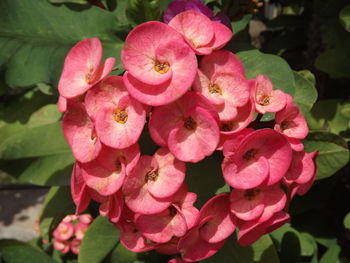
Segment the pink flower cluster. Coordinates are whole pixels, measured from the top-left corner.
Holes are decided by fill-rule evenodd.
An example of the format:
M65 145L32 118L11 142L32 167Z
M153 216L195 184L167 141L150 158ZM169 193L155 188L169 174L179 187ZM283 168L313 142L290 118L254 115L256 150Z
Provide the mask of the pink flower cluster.
M71 251L75 254L79 254L80 245L89 226L93 220L90 214L82 214L77 216L75 215L69 215L65 216L63 220L59 224L53 232L53 245L55 249L60 251L65 254Z
M84 211L92 200L100 203L99 212L120 228L120 242L131 251L138 252L153 250L166 254L180 253L183 261L190 262L202 260L216 253L223 245L226 239L238 228L238 244L249 245L264 234L272 231L288 221L287 204L295 194L302 195L310 188L315 178L315 153L305 153L301 140L308 134L308 128L304 118L290 96L279 90L275 90L269 78L260 74L254 79L247 79L243 65L233 53L220 49L231 39L232 33L227 27L194 10L178 13L168 24L153 21L142 24L133 29L127 37L121 53L121 60L126 70L123 76L107 76L114 66L114 59L109 58L101 65L102 47L98 38L86 39L74 46L67 56L59 85L59 109L65 113L63 120L63 131L77 161L74 166L71 182L72 197L77 207L77 213ZM194 205L197 195L188 191L185 182L186 162L198 162L211 155L216 149L223 152L222 173L227 184L233 188L231 192L218 195L209 200L199 211ZM152 156L140 154L138 142L147 120L150 137L160 147ZM259 122L260 116L268 112L275 114L275 122ZM256 112L259 117L254 121Z

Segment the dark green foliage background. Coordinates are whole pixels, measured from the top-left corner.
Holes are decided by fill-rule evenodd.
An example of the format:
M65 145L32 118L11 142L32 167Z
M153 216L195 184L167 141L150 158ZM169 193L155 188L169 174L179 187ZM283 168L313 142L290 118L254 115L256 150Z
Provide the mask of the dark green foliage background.
M279 89L291 94L308 121L310 133L304 142L307 151L319 150L317 180L309 193L302 197L296 197L290 206L291 222L248 247L240 247L232 236L228 239L223 249L203 262L280 263L350 263L350 176L348 147L350 136L350 2L345 0L283 0L269 1L283 8L283 12L274 19L267 19L262 12L254 15L243 12L250 0L205 0L206 4L216 12L222 10L231 18L234 36L225 48L236 53L244 64L248 78L253 78L260 73L267 75L272 81L275 89ZM123 69L120 59L120 51L126 36L132 28L145 21L160 20L170 0L0 0L0 182L2 186L21 183L50 187L40 218L40 230L43 238L50 239L50 233L65 215L74 212L69 187L71 169L74 159L61 131L61 116L55 104L58 98L57 87L65 56L73 45L84 38L97 37L101 39L105 57L115 57L118 69L112 74L121 74ZM43 245L39 238L27 243L11 240L0 240L0 262L12 263L23 262L77 262L81 263L112 262L132 263L141 262L167 262L169 257L154 252L135 254L126 250L119 242L119 231L105 218L97 217L86 235L78 258L53 251L52 245ZM187 182L190 190L198 194L197 206L201 206L213 195L230 190L222 178L220 166L222 155L218 152L199 163L187 165ZM249 33L249 23L252 19L264 22L266 29L260 37L260 48L253 47ZM151 142L146 127L140 141L143 154L152 154L157 147ZM97 203L89 206L89 212L97 216ZM272 120L274 115L268 114L262 120Z

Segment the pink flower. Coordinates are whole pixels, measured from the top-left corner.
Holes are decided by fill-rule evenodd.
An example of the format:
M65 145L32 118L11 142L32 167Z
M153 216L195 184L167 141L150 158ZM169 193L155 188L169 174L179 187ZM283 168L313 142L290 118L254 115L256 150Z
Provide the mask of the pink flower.
M280 227L289 221L290 215L282 211L280 211L272 216L270 219L264 222L260 223L256 221L243 222L243 223L239 225L238 239L238 243L242 246L247 246L253 243L259 239L262 235L269 233Z
M196 226L189 230L186 235L179 239L178 248L184 260L190 262L202 260L211 256L217 252L223 245L227 237L232 234L236 227L235 220L231 216L229 211L230 207L229 197L228 194L220 194L211 199L202 207Z
M76 214L78 214L82 212L87 208L90 203L91 199L89 194L87 185L86 184L82 175L81 170L80 163L76 162L73 167L73 169L71 177L71 193L74 204L75 202L76 208Z
M148 241L142 234L136 226L134 222L135 216L133 212L126 208L123 212L119 221L116 225L120 231L120 241L122 245L131 251L136 253L149 251L154 249L155 247L154 243L149 243Z
M245 221L258 220L258 222L262 222L266 221L271 218L273 214L280 211L285 207L287 198L285 194L278 184L273 185L265 187L258 187L251 189L245 190L233 189L230 195L231 207L231 212L238 218Z
M77 255L78 255L80 250L81 240L79 239L73 239L70 243L70 247L72 252Z
M169 26L161 22L151 21L140 25L134 28L127 37L121 54L121 58L124 66L127 71L124 75L124 82L131 96L144 104L156 106L167 104L181 97L191 86L197 70L197 60L193 51L185 43L182 36Z
M108 216L110 221L116 224L119 220L124 206L124 201L121 189L114 194L110 196L108 196L108 199L100 205L99 209L100 215L105 216L109 215Z
M79 223L74 224L75 235L77 240L82 240L84 237L87 230L89 226L90 225L81 222L77 222Z
M73 236L74 232L74 225L70 222L61 222L53 232L54 239L55 238L59 240L64 241L65 241L69 239Z
M267 112L277 112L281 110L285 107L286 103L286 94L279 90L272 90L272 84L271 80L267 77L261 74L256 77L255 84L255 106L258 113L264 114Z
M171 104L155 108L152 113L149 125L150 134L153 140L160 146L168 146L169 150L174 154L176 158L182 161L197 162L212 154L218 145L219 138L218 115L206 99L199 94L194 92L187 92L182 98Z
M98 192L101 196L107 196L111 195L115 193L120 189L124 182L126 175L136 164L139 158L140 154L138 144L134 144L128 148L121 150L110 148L106 146L103 147L99 156L93 161L85 164L81 164L82 171L82 175L86 184L91 188Z
M80 214L82 215L78 215L77 217L79 221L85 224L89 224L91 223L93 219L91 215L89 214Z
M300 114L298 106L294 105L290 101L284 109L276 113L276 118L275 116L276 123L274 129L279 132L291 139L304 139L307 135L309 130L306 122L304 116Z
M297 179L297 181L302 182L304 183L299 183L295 182L290 185L288 184L287 180L284 180L284 183L288 185L289 191L289 199L293 198L295 194L302 195L306 194L309 191L315 180L317 172L316 161L317 156L319 152L320 151L315 151L308 154L312 159L314 166L313 174L310 177L310 171L312 171L312 165L308 164L306 164L310 162L306 160L302 160L302 163L303 162L308 166L305 173L302 171L299 175ZM308 159L308 157L305 158Z
M56 239L53 242L53 247L57 250L61 251L64 254L68 253L70 249L69 242L67 241L63 241Z
M227 27L219 22L212 21L206 16L199 12L190 10L179 13L169 22L169 25L183 35L185 39L189 46L193 49L195 53L199 55L203 55L210 54L213 50L222 48L232 37L232 31Z
M74 156L79 162L84 163L94 160L100 152L102 146L98 137L96 136L94 124L87 114L83 103L79 102L71 106L71 107L67 113L64 116L62 124L63 133L71 148Z
M294 182L298 184L304 184L311 180L315 173L315 168L316 170L315 164L313 160L312 154L307 153L303 151L299 152L293 151L293 157L292 162L288 170L283 179L283 181L286 185L290 185Z
M108 58L101 66L100 64L102 57L102 46L100 40L97 38L93 38L89 39L85 39L77 43L70 51L65 59L63 71L58 86L60 95L66 98L72 98L81 95L101 80L111 72L115 62L115 58Z
M199 214L199 212L193 205L196 199L196 194L192 193L187 193L187 188L184 184L178 191L173 198L173 203L165 210L159 213L152 215L137 215L135 221L137 226L146 238L158 243L165 243L170 241L174 237L180 237L184 235L188 229L190 229L195 223Z
M182 185L185 177L185 164L174 157L167 148L159 148L153 157L145 155L141 157L135 168L130 173L126 179L123 186L123 192L125 196L125 201L127 206L136 213L147 214L156 214L168 208L172 201L172 197Z
M240 77L245 78L245 70L242 63L235 54L225 50L218 50L213 52L209 55L203 56L200 62L200 69L203 74L210 80L216 73L231 73L235 75Z
M137 142L140 136L145 123L146 115L144 107L137 101L130 97L123 83L123 78L118 76L110 76L98 84L92 89L88 91L85 99L86 109L88 113L95 123L96 131L98 137L104 144L113 148L121 149L126 148Z
M210 79L201 72L199 69L194 84L194 89L200 93L204 96L214 105L218 112L221 121L229 121L237 116L237 108L242 107L247 104L250 98L250 87L247 81L239 75L236 75L232 73L228 73L220 72L214 74Z
M238 189L251 189L263 184L266 185L271 185L279 182L288 169L292 158L292 153L290 145L284 136L271 129L261 129L247 135L240 143L239 145L230 151L229 149L225 150L226 155L222 164L222 168L225 181L231 186Z
M170 205L168 208L161 212L153 215L137 215L135 222L138 229L142 232L144 236L154 242L161 243L165 243L171 240L173 236L177 237L181 237L185 234L187 230L187 226L185 218L180 209L177 208L176 205Z

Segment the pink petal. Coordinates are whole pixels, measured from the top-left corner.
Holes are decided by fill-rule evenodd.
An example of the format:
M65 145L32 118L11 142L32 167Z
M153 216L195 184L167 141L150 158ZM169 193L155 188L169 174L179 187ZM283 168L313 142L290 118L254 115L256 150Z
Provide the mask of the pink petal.
M165 243L171 240L172 236L181 237L186 233L187 229L186 223L185 219L181 213L171 206L170 208L163 212L159 214L151 215L141 215L137 217L135 222L137 226L146 238L147 238L154 242L161 243ZM172 215L170 211L173 209L175 209L175 215Z
M121 190L119 190L116 194L109 196L108 201L101 204L99 208L99 211L102 216L109 216L109 220L114 223L118 222L120 218L123 209L124 203L123 195Z
M184 42L181 35L169 26L163 23L155 21L151 21L142 24L134 28L128 35L121 53L121 59L126 70L139 81L149 85L159 85L168 81L172 78L174 71L170 62L168 61L159 61L162 62L166 62L170 65L170 69L166 72L161 74L155 70L155 63L157 59L157 48L161 45L166 45L173 42L182 42L184 46Z
M82 212L87 208L90 203L91 198L90 197L87 190L87 187L83 178L81 170L80 165L77 161L73 167L73 169L71 179L71 193L73 201L76 205L76 214L80 214Z
M121 149L126 148L136 143L138 140L144 127L146 115L143 107L140 103L128 96L124 96L119 102L119 104L116 108L109 105L101 108L96 117L96 132L101 141L108 146L114 148ZM123 122L118 122L116 119L117 110L126 112L128 118Z
M127 205L132 211L136 213L147 214L153 214L158 213L166 209L170 205L172 200L171 197L167 198L160 199L153 196L149 193L148 188L146 177L148 173L152 170L156 169L154 159L150 156L141 156L141 157L138 163L126 179L123 186L123 193L126 195L125 200Z
M202 208L200 212L200 220L201 222L204 218L211 217L208 221L199 228L199 233L201 237L204 240L210 243L216 243L220 242L224 240L233 233L236 227L236 224L230 214L230 203L228 194L224 193L216 196L210 199Z
M91 161L93 162L87 163L82 165L82 171L83 177L87 185L98 192L101 196L108 196L113 194L117 192L121 187L124 181L125 175L125 164L120 162L120 167L116 170L110 170L103 167L99 165L96 161Z
M231 73L236 75L240 75L241 77L245 78L245 71L242 63L237 56L230 52L225 50L218 50L211 53L210 55L204 56L200 62L200 68L204 75L205 75L210 79L216 73Z
M264 205L262 201L264 198L264 193L260 191L255 197L250 200L250 199L245 198L245 196L246 190L233 189L230 195L231 206L230 207L233 214L240 219L246 221L254 220L256 219L262 215L264 209ZM250 189L246 191L253 191L256 189Z
M170 131L174 129L180 121L182 121L183 117L182 106L177 103L173 103L159 107L155 107L152 112L148 126L149 128L150 135L154 142L160 146L167 146L168 142L168 138Z
M172 153L166 148L161 148L154 154L154 158L158 165L158 177L156 181L148 181L148 190L154 197L159 198L166 198L171 196L175 194L184 182L185 176L185 172L186 168L184 163L176 159Z
M269 164L267 159L263 156L259 156L259 158L243 165L241 164L237 164L233 159L229 157L224 159L222 166L223 175L226 182L231 186L238 189L250 189L260 185L264 182L267 177L268 179L269 171Z
M110 76L105 79L96 85L91 89L86 94L84 102L86 107L86 111L94 121L98 112L107 105L118 105L120 99L128 94L123 82L123 78L119 76Z
M188 231L186 235L182 237L179 241L178 248L181 253L184 260L190 262L199 261L209 257L213 255L220 249L221 249L225 242L225 240L217 243L209 243L202 239L199 233L198 226Z
M220 49L226 45L230 40L232 37L232 32L228 27L223 24L219 22L212 21L212 23L214 30L214 43L211 44L211 46L213 50Z
M60 95L67 98L72 98L82 94L92 87L92 83L89 83L88 78L93 76L94 72L98 69L102 56L102 48L100 40L97 38L93 38L89 39L85 39L77 43L69 52L65 60L63 69L61 77L59 81L58 87Z
M289 219L290 218L288 214L282 211L277 213L271 218L267 221L263 223L258 223L254 221L247 222L241 225L240 228L238 235L238 243L242 246L247 246L253 243L257 240L263 235L269 233L285 224Z
M102 146L99 140L96 136L94 132L94 126L91 120L88 116L82 103L75 103L65 115L63 119L62 126L63 133L66 139L72 148L72 152L75 158L80 162L85 163L94 160L100 152Z
M186 41L197 54L203 54L203 52L200 52L200 48L210 45L210 43L214 37L214 26L212 21L206 16L198 12L192 10L188 10L180 13L173 18L169 23L169 26L173 28L183 35Z
M171 152L175 155L177 159L184 161L197 162L210 155L213 153L217 146L219 141L219 129L216 121L209 112L204 109L200 107L196 107L189 111L190 115L185 117L192 119L196 124L195 129L189 129L185 127L185 122L180 123L177 128L171 131L169 135L168 141L168 145Z
M279 184L277 184L272 186L264 188L264 198L263 202L265 207L263 213L259 219L257 220L260 222L264 222L268 220L276 213L284 209L287 200L286 195L282 189L280 188Z
M249 100L245 105L241 107L237 107L237 113L236 117L227 121L222 121L220 124L220 133L225 136L228 135L232 135L241 131L247 127L250 124L254 117L254 113L255 109L254 103L253 103Z

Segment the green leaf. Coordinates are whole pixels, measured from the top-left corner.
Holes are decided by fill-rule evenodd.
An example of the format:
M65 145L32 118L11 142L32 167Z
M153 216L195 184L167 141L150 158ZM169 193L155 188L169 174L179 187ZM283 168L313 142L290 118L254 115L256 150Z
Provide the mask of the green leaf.
M237 242L232 236L227 239L224 247L211 257L200 262L207 263L216 263L220 262L231 263L241 262L248 263L278 263L280 262L275 248L271 239L268 235L264 235L252 245L245 247L240 246Z
M310 132L307 138L303 142L305 147L305 151L309 152L319 150L319 154L316 160L317 166L317 179L322 179L330 176L346 165L349 160L349 151L347 147L347 143L341 137L331 133L325 132Z
M278 56L269 54L264 54L257 50L250 50L248 51L244 51L237 53L237 55L244 65L246 72L247 78L255 78L259 74L263 74L270 78L273 84L273 88L281 90L293 96L295 92L295 85L294 76L293 72L288 64L285 60Z
M2 260L7 263L21 263L25 262L46 263L55 263L55 261L42 251L34 247L22 242L14 240L0 240L0 257L1 255L0 261L3 262Z
M348 103L343 104L340 111L341 115L348 119L350 119L350 102L346 102Z
M301 262L301 253L300 242L298 237L295 233L291 232L286 232L282 239L280 255L281 263L296 263Z
M119 243L113 250L109 256L108 257L106 261L107 262L127 263L141 262L139 261L138 260L138 254L131 251L127 249L121 244Z
M84 4L82 5L86 4L84 5L88 4L88 1L86 0L49 0L51 3L56 4L68 3L79 4Z
M339 14L339 17L340 21L344 27L347 31L350 31L350 5L347 5L349 6L344 7Z
M52 231L65 215L74 213L75 207L71 197L70 187L58 187L56 186L51 188L47 195L46 195L40 217L40 233L43 238L49 240L51 231Z
M344 218L343 222L346 229L350 230L350 211Z
M218 189L223 187L225 184L221 169L222 153L218 151L211 156L206 158L198 163L186 163L186 174L189 176L186 176L186 182L188 186L189 191L197 193L197 200L196 204L200 207L207 201L214 196Z
M307 257L314 255L316 248L316 243L312 236L306 233L301 233L292 227L288 225L284 225L271 233L270 234L271 237L277 247L281 250L282 250L284 236L290 233L294 234L297 238L300 246L300 255Z
M51 4L46 0L2 0L0 3L0 15L2 19L0 21L0 66L5 68L5 78L7 83L11 86L29 86L39 82L50 83L56 86L62 69L64 59L68 51L79 41L85 38L97 37L100 38L103 44L105 57L113 56L117 58L117 62L116 66L121 67L120 54L122 43L115 33L115 29L117 26L117 20L113 14L100 8L93 6L86 9L82 9L78 12L74 11L65 5L60 5L56 6Z
M319 262L320 263L337 263L339 258L339 255L341 250L340 246L336 245L334 245L330 247L322 257Z
M344 103L340 100L333 99L329 100L323 100L316 102L310 113L310 114L305 115L311 130L323 130L338 134L344 137L349 137L348 130L349 119L347 115L349 110L349 103Z
M318 70L328 73L331 77L335 78L350 77L350 52L348 47L340 47L338 48L332 48L327 50L319 55L315 61L315 65Z
M315 78L313 74L309 71L307 70L302 70L304 71L294 72L295 84L295 93L293 98L293 102L297 104L300 107L301 113L305 115L306 113L310 111L317 98L317 91L315 87Z
M252 18L252 15L250 14L246 14L248 15L244 15L240 20L236 21L235 21L231 23L233 31L233 35L234 35L245 29L249 23Z
M149 21L159 21L161 17L161 13L162 13L159 3L159 1L155 0L128 0L127 5L126 11L126 15L128 19L130 24L134 27L142 23Z
M115 247L119 240L119 232L117 228L113 224L108 221L108 217L104 217L98 216L89 227L85 235L80 247L80 251L78 257L78 263L92 263L101 262L111 251Z
M36 157L66 153L69 154L70 150L68 145L62 133L61 122L54 123L33 128L23 129L12 134L4 140L0 142L0 159L16 159L32 157Z
M42 157L32 163L19 177L19 181L37 185L44 185L48 186L61 185L70 185L70 178L73 164L75 160L73 156L69 153L65 153L63 154L59 154Z

